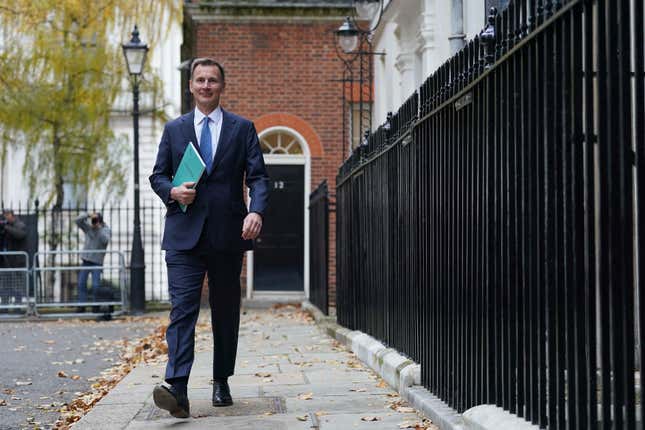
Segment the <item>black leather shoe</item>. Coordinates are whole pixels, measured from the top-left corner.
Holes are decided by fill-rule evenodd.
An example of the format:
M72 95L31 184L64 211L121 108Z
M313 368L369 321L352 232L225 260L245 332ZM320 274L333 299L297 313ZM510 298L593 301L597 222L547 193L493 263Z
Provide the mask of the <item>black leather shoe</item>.
M227 381L214 381L212 401L213 406L218 407L225 406L229 406L233 404L233 401L230 393L230 389Z
M186 394L177 392L172 386L169 388L162 385L156 385L153 391L153 397L155 405L161 409L169 411L172 416L178 418L188 418L190 415L189 402Z

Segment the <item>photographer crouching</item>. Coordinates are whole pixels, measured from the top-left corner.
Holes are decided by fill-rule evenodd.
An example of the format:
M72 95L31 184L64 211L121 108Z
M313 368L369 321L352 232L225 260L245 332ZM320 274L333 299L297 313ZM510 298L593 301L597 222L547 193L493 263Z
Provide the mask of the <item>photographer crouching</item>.
M104 223L101 213L84 213L75 219L75 223L85 234L85 243L81 256L83 269L81 269L78 278L78 303L87 302L87 281L90 273L92 277L92 301L96 301L97 297L97 292L100 286L101 280L101 272L105 256L105 252L88 252L91 251L105 251L111 238L111 229ZM77 312L84 312L85 308L82 306L77 307Z

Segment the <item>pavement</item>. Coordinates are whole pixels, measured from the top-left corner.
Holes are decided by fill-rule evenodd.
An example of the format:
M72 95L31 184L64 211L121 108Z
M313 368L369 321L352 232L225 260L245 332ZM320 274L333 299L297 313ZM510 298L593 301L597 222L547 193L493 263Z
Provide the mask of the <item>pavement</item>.
M312 429L332 430L365 429L372 430L410 428L419 430L437 428L420 417L391 387L371 370L360 362L356 356L317 326L307 312L293 306L284 306L267 310L248 309L242 316L235 374L229 380L235 404L229 407L216 408L211 405L212 383L212 340L209 334L198 334L196 342L196 358L189 382L189 397L191 404L191 419L176 419L154 406L151 395L154 386L162 381L165 367L164 362L138 366L133 370L77 423L72 426L73 430L124 429L239 429L283 430ZM200 319L207 318L209 310L205 310Z
M124 343L149 335L152 330L167 319L148 315L144 317L129 317L111 321L73 320L0 322L0 343L2 350L0 381L0 429L50 429L59 417L61 406L77 398L77 393L89 390L96 377L119 361Z

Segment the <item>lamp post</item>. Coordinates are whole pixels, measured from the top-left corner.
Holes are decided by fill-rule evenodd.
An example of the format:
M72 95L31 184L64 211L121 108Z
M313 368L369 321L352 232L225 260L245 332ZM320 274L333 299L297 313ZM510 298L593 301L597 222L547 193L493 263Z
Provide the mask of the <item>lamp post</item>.
M131 280L130 293L131 313L138 314L145 312L145 272L144 251L141 238L140 211L139 162L139 84L148 51L148 46L140 41L138 27L135 25L130 42L122 44L123 52L131 79L133 98L133 109L132 113L133 119L134 149L134 225L131 255Z
M385 54L372 51L371 37L373 32L379 24L383 13L383 0L353 0L352 4L355 11L355 16L347 17L340 27L334 32L337 40L336 49L338 56L344 64L342 81L343 85L342 102L343 126L343 140L342 155L345 159L345 146L348 141L346 132L348 128L347 124L348 118L347 105L348 97L351 102L358 103L358 126L359 146L363 140L363 135L371 130L372 114L372 107L367 105L372 103L373 93L373 71L372 56ZM355 76L356 63L358 63L358 77Z

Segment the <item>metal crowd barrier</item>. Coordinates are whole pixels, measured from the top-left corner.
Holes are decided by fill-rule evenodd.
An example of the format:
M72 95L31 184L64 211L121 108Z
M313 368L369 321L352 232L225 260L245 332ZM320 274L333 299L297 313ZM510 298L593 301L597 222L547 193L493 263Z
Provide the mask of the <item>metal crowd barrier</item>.
M0 253L0 316L7 316L11 312L18 311L18 315L29 313L30 305L34 302L30 299L29 288L29 279L30 275L29 266L29 257L27 253L23 251L5 251Z
M115 315L126 312L127 306L125 257L121 251L110 251L62 250L38 252L34 255L34 262L32 271L36 288L35 306L37 314L42 315L43 308L61 308L66 310L62 314L76 314L87 311L89 306L90 313L107 314ZM105 254L104 264L100 266L83 266L80 260L81 254L98 253ZM93 275L87 276L87 285L86 296L84 300L80 299L79 279L83 271L91 272L97 270L100 274L100 282L96 282ZM46 312L51 315L62 316L61 313Z

